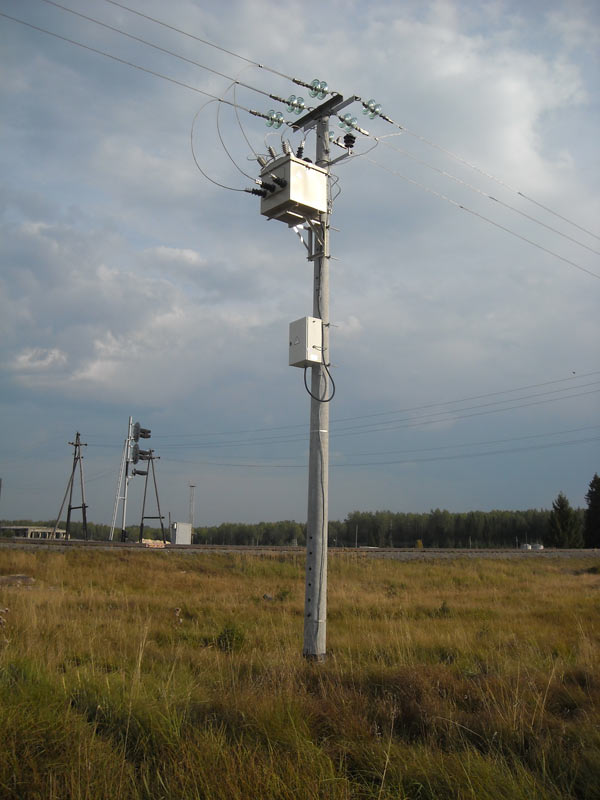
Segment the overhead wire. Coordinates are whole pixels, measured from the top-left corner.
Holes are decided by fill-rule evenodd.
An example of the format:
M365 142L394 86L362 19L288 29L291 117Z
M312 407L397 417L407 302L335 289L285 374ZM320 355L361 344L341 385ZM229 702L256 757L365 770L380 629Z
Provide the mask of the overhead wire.
M581 392L576 392L568 395L548 397L564 390L528 395L516 398L511 398L493 403L485 403L461 408L418 415L411 415L385 421L355 425L339 426L331 425L331 435L333 439L364 435L403 429L429 426L444 423L451 423L466 419L568 400L575 399L593 394L599 394L600 388ZM205 449L211 448L244 447L259 445L286 444L305 440L303 433L285 433L254 438L223 441L186 442L161 445L162 448Z
M186 83L117 56L99 49L33 24L0 11L0 16L22 25L30 28L94 53L100 55L148 74L203 95L217 101L229 105L233 105L231 102L211 93ZM266 115L243 106L239 104L240 109L256 116L266 117Z
M600 425L592 425L568 429L528 435L489 440L464 442L420 448L368 451L344 453L338 454L345 457L361 457L379 455L392 455L419 454L473 447L479 447L540 439L548 437L563 436L568 434L581 433L585 431L595 431L599 429ZM298 456L290 456L285 460L292 460ZM590 441L596 440L594 436Z
M596 239L600 240L600 236L557 212L514 187L505 181L486 171L464 158L441 146L401 124L393 120L386 115L381 113L379 115L383 120L396 127L402 132L407 134L415 138L433 148L443 153L447 156L500 185L567 223L573 226Z
M279 98L273 98L273 95L251 86L235 79L232 80L232 84L227 91L234 87L234 102L230 103L223 98L216 96L185 83L169 77L162 74L133 63L126 60L105 52L81 43L69 38L52 32L45 29L18 19L7 14L0 12L0 15L13 21L25 25L41 32L43 32L88 50L95 53L99 54L147 73L171 82L175 84L199 93L211 98L210 102L216 102L228 104L233 107L239 121L238 109L243 110L249 113L254 114L258 113L239 105L235 101L235 87L238 85L243 86L257 92L261 93L274 99L281 99ZM402 175L397 175L400 177L423 188L428 191L432 192L443 199L467 211L504 230L533 245L550 254L555 256L576 268L588 273L594 277L600 277L600 276L563 257L555 253L525 237L521 236L513 231L501 225L466 207L435 191L421 185L407 177ZM182 59L223 77L229 78L229 76L224 75L224 74L189 59L184 58L173 52L157 46L143 40L138 37L132 36L112 27L99 22L76 12L50 0L43 0L45 2L76 14L99 24L123 34L124 35L148 45L169 54ZM484 175L496 181L502 185L512 189L513 188L493 176L489 175L468 162L457 157L453 154L440 147L417 135L409 131L403 126L398 126L401 130L416 136L431 145L436 147L451 156L482 173ZM580 245L596 253L598 252L565 234L562 233L540 221L526 214L522 214L527 218L551 230ZM465 182L438 169L437 171L454 180L457 180L470 188L473 188L491 199L517 211L517 213L523 213L508 204L503 203L495 198L471 186ZM519 191L515 190L521 196L535 203L551 213L556 213ZM569 223L574 225L590 235L594 236L596 235L569 220L557 214L555 215ZM278 71L267 68L269 71L291 80L296 80ZM249 64L263 68L265 67L257 62L246 59ZM211 45L226 52L241 58L243 57L219 47L215 45ZM127 8L121 4L112 0L106 0L114 5L118 5L124 8ZM386 168L371 159L368 159L375 165L385 169ZM197 162L195 156L193 157L197 165L201 172L205 174ZM246 174L238 166L237 168L247 177L251 177ZM423 163L427 166L431 166L417 159L416 160L420 163ZM363 154L357 154L356 156L352 156L352 158L359 157ZM217 185L222 186L224 185L212 180ZM223 145L222 138L219 130L219 137ZM225 147L226 152L233 162L233 160ZM399 174L392 170L387 170L395 174ZM211 44L204 40L200 40L207 44ZM146 16L148 15L140 14L140 16ZM237 189L237 191L243 191L245 190ZM264 116L266 115L256 114L260 116ZM497 409L501 411L506 409ZM140 12L132 12L136 14ZM180 31L181 33L185 33L184 31ZM195 39L199 37L191 37ZM557 399L564 399L562 398L554 398ZM223 187L229 189L230 187ZM211 180L207 175L206 177ZM171 27L170 25L165 27ZM192 149L193 147L193 141L192 143ZM396 147L391 149L397 149ZM577 394L572 396L578 396ZM569 444L568 442L563 444ZM147 17L151 19L153 18ZM178 29L172 28L176 30Z
M249 64L304 86L309 86L303 82L275 69L216 44L182 29L178 28L158 19L141 12L114 0L106 0L104 1L152 22L173 31L227 54L244 61Z
M96 19L67 7L53 0L41 0L44 2L129 38L232 81L232 84L236 84L285 104L285 99L248 84L201 63ZM132 67L233 106L239 119L238 108L257 116L268 118L268 115L237 105L185 83L69 38L55 33L0 12L0 15L9 19ZM383 142L384 137L373 137L375 141L379 141L420 164L462 184L472 190L571 241L597 254L600 252L571 237L557 229L447 172L427 163L409 152ZM559 259L573 267L587 273L593 277L600 278L598 274L566 258L501 224L403 175L389 170L403 179L411 182L474 215ZM501 180L459 156L407 128L384 114L380 114L381 118L398 128L402 132L411 135L500 184L551 213L555 212ZM112 4L209 45L244 60L250 65L263 68L288 80L308 86L309 84L233 52L167 24L112 0L105 0ZM555 215L590 235L600 238L591 232L559 214ZM367 153L359 153L349 158L361 157ZM212 182L228 189L232 188L214 181ZM240 168L228 153L230 159L238 169ZM371 162L384 169L387 168L375 162ZM284 120L285 125L292 124ZM247 177L253 178L240 170ZM241 188L235 191L246 191ZM199 166L195 156L195 163ZM199 170L207 177L205 172Z
M450 158L475 171L549 213L600 241L600 236L550 208L498 177L482 169L465 158L438 144L424 136L397 122L384 113L378 115L387 123L396 127L402 132L441 152ZM136 10L116 0L104 0L110 4L116 6L155 23L248 63L259 68L300 85L309 87L310 84L278 70L209 41ZM364 104L360 97L355 95L360 102Z
M516 409L530 406L580 397L598 393L600 389L593 389L586 391L549 399L539 400L540 397L544 398L564 392L569 389L563 389L531 394L516 398L510 398L489 403L482 403L451 410L411 416L379 423L368 423L361 425L342 427L335 431L335 436L348 431L354 433L358 431L363 432L387 431L395 429L397 422L409 422L418 424L436 424L440 422L446 422L478 415ZM504 408L493 408L491 407L516 402L520 404ZM590 386L598 386L598 382L593 382L576 388L586 388ZM474 411L479 413L464 415L465 411ZM534 402L521 404L522 400L534 400ZM482 412L478 409L489 409ZM407 427L403 425L399 427Z
M41 0L41 1L84 19L102 27L117 33L122 36L147 46L223 78L250 90L274 100L281 102L286 102L285 99L254 86L249 85L213 68L189 58L137 36L129 33L115 26L110 25L95 18L77 11L61 4L53 0Z
M592 425L558 431L552 431L544 433L530 434L522 436L471 442L456 443L452 444L421 448L368 451L364 452L347 453L343 454L347 457L361 457L379 455L394 455L433 452L469 447L478 447L539 439L554 436L562 436L567 434L580 433L586 431L598 430L600 425Z
M468 453L453 454L436 456L429 456L421 458L416 457L405 459L382 461L351 463L330 461L330 467L335 469L410 464L457 460L536 451L567 446L586 445L600 441L600 437L590 437L592 438L570 440L562 442L553 442L523 447ZM306 469L306 461L299 464L218 461L204 461L180 459L169 457L163 457L164 462L192 464L198 466L217 466L226 467L272 469Z
M128 66L145 73L190 90L223 104L233 106L233 102L227 100L219 96L179 80L163 74L99 49L33 24L0 11L0 16L22 25L102 56ZM237 108L254 116L269 120L269 115L237 103Z
M411 178L398 171L367 157L366 160L370 163L409 183L420 188L425 191L466 212L523 241L556 258L576 269L587 274L596 279L600 279L600 275L542 245L502 224L497 222L467 206L452 199L446 195Z
M448 400L424 403L403 408L338 418L332 421L337 424L346 422L400 414L453 405L496 397L501 395L512 394L564 383L568 383L600 374L600 370L593 370L580 373L568 377L518 386L508 389L474 395ZM153 437L163 439L172 438L186 438L214 436L227 436L280 431L288 431L295 428L305 428L304 423L274 427L239 430L195 433L187 432L175 434L158 434ZM577 388L576 387L566 387L565 391ZM512 398L507 398L505 402L509 402ZM88 433L87 438L91 438Z
M532 216L512 205L503 201L487 192L456 176L419 158L409 151L395 147L387 141L383 141L388 137L373 137L376 141L421 165L447 178L456 182L474 192L514 212L527 219L599 256L600 251L593 248L561 231L553 226L547 224L537 218ZM402 134L389 134L389 136L399 136Z

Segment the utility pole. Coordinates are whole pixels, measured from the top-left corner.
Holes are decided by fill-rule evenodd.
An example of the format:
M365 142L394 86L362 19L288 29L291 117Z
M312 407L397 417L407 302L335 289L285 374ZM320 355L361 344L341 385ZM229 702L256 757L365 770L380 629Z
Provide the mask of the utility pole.
M189 487L190 491L189 508L189 520L191 527L193 536L195 506L194 497L196 485L190 482Z
M142 512L139 530L139 543L141 544L143 539L144 523L145 519L158 519L160 524L163 544L166 544L166 539L163 521L163 516L161 512L158 493L154 462L158 457L154 455L154 451L151 449L147 451L138 451L140 460L149 462L149 469L144 470L136 469L132 470L134 475L144 475L145 479L143 497ZM145 515L149 471L152 471L153 482L158 513L157 517Z
M126 541L126 516L128 485L130 480L129 471L129 466L131 455L130 451L133 439L133 419L130 415L128 422L128 432L124 444L117 487L111 529L108 540L112 541L114 534L118 512L119 502L123 502L122 511L122 519L120 541Z
M327 578L328 507L329 451L329 402L324 402L330 390L326 367L329 360L329 208L319 216L319 231L310 236L311 251L310 256L314 264L313 287L313 316L322 320L322 362L311 367L310 429L305 594L304 633L303 654L308 660L325 661L326 649ZM329 114L319 117L316 127L317 142L316 149L316 164L327 169L330 161L329 118Z
M329 170L331 164L349 155L355 139L350 130L363 131L349 114L342 118L338 112L360 98L353 96L347 99L336 93L331 93L331 97L290 124L294 131L316 129L316 151L315 164L303 157L303 143L294 157L289 144L284 141L284 156L277 156L273 148L268 148L273 161L257 156L262 168L259 183L262 187L245 190L262 197L260 214L284 222L295 229L308 250L308 260L313 262L313 318L305 317L290 324L290 366L311 369L308 498L303 656L309 660L322 662L326 656L329 437L329 402L333 397L334 385L329 372L330 359L329 340L329 271L330 249L329 243L331 204ZM347 133L343 145L336 143L347 152L338 159L331 161L329 122L331 116L338 117ZM326 83L315 79L311 85L311 97L322 99L330 92ZM292 95L288 100L288 112L299 113L305 108L303 99ZM277 128L284 122L282 113L271 111L267 116L267 126ZM302 236L301 230L307 231L308 242Z
M87 521L84 484L83 467L83 457L81 454L81 447L88 445L80 442L80 433L76 432L75 441L68 444L74 447L73 465L71 473L63 499L53 531L53 537L55 536L66 500L68 494L69 500L65 532L65 539L69 538L71 511L77 509L82 509L83 530L84 538L88 540ZM81 487L81 505L77 506L72 505L74 481L77 466L79 466L80 481Z
M319 212L317 226L309 222L309 259L314 263L313 286L313 316L322 322L322 361L311 365L309 465L306 556L303 656L309 660L322 662L326 657L328 515L329 445L329 401L331 397L331 381L328 369L330 362L329 333L330 329L329 306L330 216L329 175L326 210ZM329 122L332 114L337 116L340 110L356 99L345 100L342 96L334 94L331 98L299 119L293 128L306 130L316 127L316 165L329 173L330 155Z

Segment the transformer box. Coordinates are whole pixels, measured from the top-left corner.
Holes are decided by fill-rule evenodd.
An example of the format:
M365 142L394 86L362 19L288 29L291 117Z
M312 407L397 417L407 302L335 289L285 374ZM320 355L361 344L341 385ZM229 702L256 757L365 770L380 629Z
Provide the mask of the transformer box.
M327 182L328 172L314 164L298 158L291 154L286 154L268 163L261 171L260 177L265 183L276 185L275 191L267 191L267 196L261 199L260 213L271 219L278 219L291 226L300 225L307 219L318 220L319 214L327 210L328 190ZM274 184L273 176L280 182Z

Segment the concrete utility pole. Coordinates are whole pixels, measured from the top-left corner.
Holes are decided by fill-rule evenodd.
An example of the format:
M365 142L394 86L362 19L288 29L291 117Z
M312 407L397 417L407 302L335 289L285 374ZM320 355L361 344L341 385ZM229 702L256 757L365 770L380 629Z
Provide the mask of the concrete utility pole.
M326 656L327 566L328 530L329 425L329 404L332 388L328 368L331 361L329 346L329 265L330 257L329 240L331 203L328 195L327 209L319 214L318 225L309 224L309 259L314 263L313 294L313 316L322 321L322 360L311 366L311 396L306 561L303 656L309 660L324 661ZM337 116L342 108L354 101L354 97L345 101L341 95L334 95L329 99L297 121L293 128L306 130L316 127L316 165L328 171L330 163L329 115Z
M322 402L327 399L330 388L325 365L329 363L329 220L330 214L329 209L320 215L318 235L311 235L311 258L314 264L313 293L313 316L322 320L322 362L311 367L310 433L306 556L305 602L303 655L308 659L320 661L325 660L326 650L328 509L329 445L329 402ZM319 117L316 127L316 165L327 169L330 159L329 114Z
M316 164L303 157L303 144L294 158L288 143L281 158L269 147L273 161L257 156L262 168L260 176L261 189L246 190L262 196L261 213L272 219L278 219L295 228L309 252L308 259L313 262L313 318L306 317L290 324L290 366L311 369L311 394L304 630L303 656L312 661L325 661L326 650L329 436L329 401L333 398L334 385L329 372L330 359L329 342L329 240L331 204L329 181L329 169L331 164L349 155L354 139L349 133L352 128L361 131L354 117L346 121L339 114L342 108L360 99L354 96L346 100L335 92L330 98L289 125L296 131L316 129ZM347 133L341 148L348 150L342 157L331 162L329 124L330 116L339 117ZM328 92L326 83L314 79L310 96L324 97ZM269 112L267 125L277 128L283 123L274 112ZM293 96L288 100L290 112L294 106L298 114L298 99ZM315 324L320 324L320 337L315 337ZM299 230L307 231L308 242L304 240ZM302 354L293 349L301 343Z
M195 505L194 497L196 485L190 482L189 487L190 491L189 508L189 521L191 525L192 531L193 534L194 523L194 519Z

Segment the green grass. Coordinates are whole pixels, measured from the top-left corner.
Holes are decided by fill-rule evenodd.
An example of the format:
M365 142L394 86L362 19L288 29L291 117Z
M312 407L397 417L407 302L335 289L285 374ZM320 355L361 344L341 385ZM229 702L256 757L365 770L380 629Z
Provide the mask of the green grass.
M37 552L0 549L0 574L29 574L37 579L33 587L0 587L0 608L8 607L0 633L0 797L7 800L84 800L132 798L230 800L363 799L590 800L600 797L600 579L597 559L449 560L405 563L331 553L329 583L328 659L324 664L310 664L301 658L304 580L302 558L158 553Z

